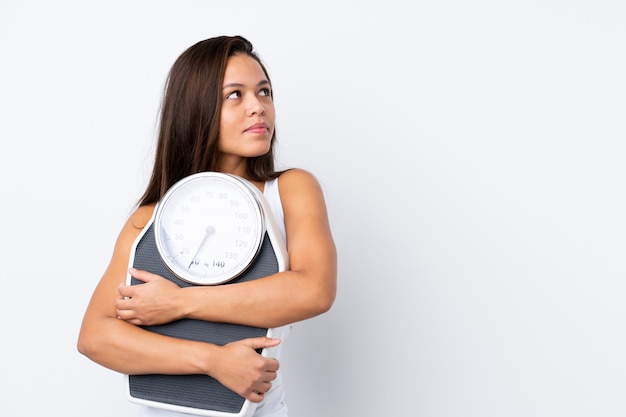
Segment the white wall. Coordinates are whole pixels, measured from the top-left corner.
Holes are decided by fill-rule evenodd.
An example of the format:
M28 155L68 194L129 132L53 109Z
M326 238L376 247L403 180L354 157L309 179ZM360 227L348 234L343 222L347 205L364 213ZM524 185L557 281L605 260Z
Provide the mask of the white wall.
M473 1L297 2L129 1L4 1L0 5L0 172L2 179L2 244L0 416L132 416L135 408L124 399L122 377L87 360L74 349L78 330L89 296L107 263L117 233L147 181L159 99L164 78L175 58L195 41L221 34L241 34L252 40L269 67L277 95L280 162L314 171L325 188L340 261L339 294L332 312L297 325L288 342L283 362L292 417L377 417L626 416L625 255L626 247L626 123L626 5L617 1Z

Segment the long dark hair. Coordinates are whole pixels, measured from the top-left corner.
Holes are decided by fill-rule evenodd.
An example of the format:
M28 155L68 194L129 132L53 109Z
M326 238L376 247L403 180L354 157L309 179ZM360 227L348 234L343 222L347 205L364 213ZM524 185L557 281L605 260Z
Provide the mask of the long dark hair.
M220 36L201 41L190 47L175 61L168 75L161 106L159 132L154 164L150 181L138 205L143 205L158 202L168 189L179 180L194 173L217 170L220 155L218 147L221 107L221 93L226 65L228 58L238 53L246 54L258 62L270 83L269 74L249 41L241 36ZM274 167L274 144L276 140L276 131L274 131L269 152L259 157L247 158L247 173L251 180L266 181L275 178L280 174Z

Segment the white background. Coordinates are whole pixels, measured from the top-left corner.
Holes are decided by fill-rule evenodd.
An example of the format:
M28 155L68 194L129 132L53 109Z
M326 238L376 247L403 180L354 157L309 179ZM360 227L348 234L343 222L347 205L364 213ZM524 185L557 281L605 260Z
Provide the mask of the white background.
M254 43L273 77L278 115L280 165L303 167L315 173L324 187L339 255L339 293L332 311L297 325L286 343L283 363L292 417L377 417L626 416L625 258L626 248L626 4L618 0L476 1L345 1L283 2L151 1L3 0L0 4L0 172L2 184L2 252L0 390L0 416L133 416L136 408L124 398L123 377L83 358L74 348L81 318L94 286L107 265L117 233L142 192L149 175L161 89L169 67L182 51L199 40L222 34L246 36Z

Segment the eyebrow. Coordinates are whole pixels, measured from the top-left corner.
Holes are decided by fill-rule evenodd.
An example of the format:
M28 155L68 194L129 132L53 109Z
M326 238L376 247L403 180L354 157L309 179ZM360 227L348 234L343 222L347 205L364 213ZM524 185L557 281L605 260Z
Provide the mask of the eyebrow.
M230 83L223 86L223 89L232 88L238 88L245 87L245 84L239 83ZM268 80L263 80L259 82L258 82L256 86L256 87L261 86L268 85L270 84Z

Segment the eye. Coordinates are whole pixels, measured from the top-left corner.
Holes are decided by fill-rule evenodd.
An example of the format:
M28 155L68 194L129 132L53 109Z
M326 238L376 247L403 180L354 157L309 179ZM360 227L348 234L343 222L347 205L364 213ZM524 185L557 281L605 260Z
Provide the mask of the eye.
M259 93L260 95L265 96L271 97L272 95L270 88L262 88Z
M227 94L225 98L228 99L234 99L241 98L242 96L241 92L238 89Z

